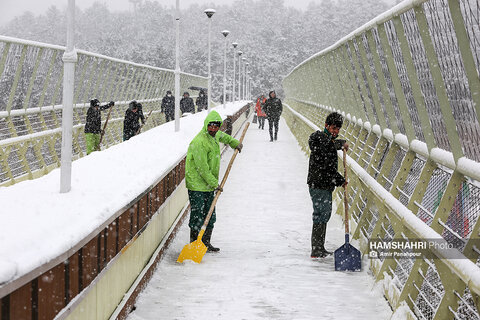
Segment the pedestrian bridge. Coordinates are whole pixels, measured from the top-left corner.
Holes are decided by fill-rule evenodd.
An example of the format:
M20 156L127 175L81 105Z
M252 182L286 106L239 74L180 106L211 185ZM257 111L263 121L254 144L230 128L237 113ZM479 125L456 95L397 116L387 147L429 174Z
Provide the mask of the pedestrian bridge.
M206 318L256 318L275 319L308 318L351 318L350 314L417 319L479 319L480 291L479 249L480 177L480 57L479 2L474 0L421 0L404 2L297 66L283 81L285 105L280 140L253 154L248 147L260 144L261 130L249 128L244 152L236 160L244 175L233 172L218 209L225 212L225 223L220 218L213 238L222 248L221 254L208 256L202 265L176 265L171 262L187 239L181 220L189 212L183 177L186 146L201 122L202 113L183 119L180 133L174 133L172 123L164 124L159 104L164 92L173 87L173 71L146 66L80 51L76 67L74 105L73 174L71 197L42 191L44 186L55 188L61 143L61 56L65 48L0 37L0 173L2 213L0 279L1 319L32 319L73 318L84 319L125 318L136 304L132 320L160 316L190 319L194 313ZM364 253L362 274L328 272L329 261L316 264L308 256L309 201L303 181L288 172L306 173L306 159L291 140L290 131L303 151L308 152L308 135L322 127L327 114L334 110L346 115L342 134L351 144L348 160L350 222L355 245ZM114 119L106 134L105 150L86 157L82 131L87 103L93 95L103 101L115 100ZM143 102L145 113L152 112L144 133L120 145L122 114L126 103L134 99ZM251 106L245 100L224 108L225 129L235 134L251 115ZM335 192L336 214L326 234L331 250L340 244L343 195L340 188ZM434 244L418 254L407 246L376 257L368 245L374 241L386 244L427 242ZM138 160L149 171L130 175L126 190L120 173ZM206 78L182 73L181 91L193 85L206 87ZM246 185L247 177L264 187L257 192L254 184ZM226 290L219 290L215 283L229 283ZM152 283L137 300L148 278ZM280 167L262 169L265 161ZM207 298L211 288L217 303ZM325 298L329 307L318 305ZM335 286L333 278L346 285ZM306 297L302 303L296 293ZM66 243L51 240L62 238Z

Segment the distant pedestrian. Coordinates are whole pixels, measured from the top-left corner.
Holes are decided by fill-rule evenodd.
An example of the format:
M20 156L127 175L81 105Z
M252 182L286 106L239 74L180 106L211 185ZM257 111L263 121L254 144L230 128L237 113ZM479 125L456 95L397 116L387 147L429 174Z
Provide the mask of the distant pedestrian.
M129 105L129 106L125 113L123 132L123 141L129 140L132 137L136 135L140 128L139 119L144 125L145 119L143 114L142 105L133 100Z
M332 193L335 188L340 186L345 187L347 183L343 176L338 171L338 161L337 150L343 149L348 150L348 145L345 140L336 140L343 123L343 117L339 113L333 112L326 117L324 131L317 131L311 134L309 138L309 145L311 152L309 162L309 168L307 182L313 205L313 223L311 239L311 257L314 258L324 257L333 253L326 250L324 245L327 225L332 213Z
M279 121L283 108L282 103L280 99L276 97L275 91L270 91L269 96L264 105L264 110L267 116L269 124L270 141L272 142L277 139L277 137L279 126Z
M265 120L267 116L263 109L264 109L264 105L266 101L266 98L262 94L257 100L255 108L257 115L259 125L259 129L260 129L264 130L264 126Z
M114 102L112 101L105 105L100 106L100 101L97 99L92 99L90 102L90 106L87 112L85 127L84 129L86 142L86 151L87 155L94 151L99 149L100 140L100 136L102 132L101 125L101 111L102 111L114 106Z
M215 111L211 111L205 118L203 128L190 143L188 149L186 157L185 174L185 180L191 208L189 223L190 231L190 243L196 240L204 222L214 198L214 191L223 192L219 186L220 150L220 143L227 144L232 148L237 149L241 152L243 146L239 141L227 134L219 130L223 122L221 116ZM214 210L203 236L203 242L207 248L207 252L215 252L221 250L211 245L211 238L216 216Z
M195 112L195 107L192 97L191 99L188 92L184 92L183 97L180 101L180 109L182 113L190 113L194 114Z
M196 100L197 110L197 112L199 112L203 110L207 110L208 108L208 95L205 94L204 90L200 90L199 95Z
M168 122L175 119L175 97L173 96L171 90L167 91L165 96L163 97L161 105L161 112L164 112L166 120L166 122Z

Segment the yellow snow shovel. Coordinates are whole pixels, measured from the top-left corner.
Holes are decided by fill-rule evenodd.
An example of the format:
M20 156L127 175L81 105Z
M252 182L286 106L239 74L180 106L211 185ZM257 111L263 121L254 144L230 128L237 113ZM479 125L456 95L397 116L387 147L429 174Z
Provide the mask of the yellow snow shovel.
M185 260L191 260L197 263L200 263L207 250L207 246L201 241L209 221L212 215L217 201L222 191L217 191L205 220L202 227L196 240L184 246L177 260L177 262L181 263ZM239 151L236 149L233 154L220 185L218 189L223 190L223 188L235 158ZM245 135L250 123L247 122L240 139L240 143L242 143Z

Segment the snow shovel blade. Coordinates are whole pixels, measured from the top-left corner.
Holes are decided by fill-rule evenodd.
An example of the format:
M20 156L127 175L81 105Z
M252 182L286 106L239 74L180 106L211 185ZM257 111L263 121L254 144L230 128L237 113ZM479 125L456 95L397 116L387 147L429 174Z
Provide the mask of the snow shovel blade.
M201 262L207 250L207 248L203 242L201 240L203 236L204 231L202 230L199 235L197 239L191 243L185 245L180 254L177 260L178 263L183 263L184 260L191 260L197 263Z
M345 234L346 243L339 248L334 252L335 267L335 271L361 271L361 252L349 243L349 234Z

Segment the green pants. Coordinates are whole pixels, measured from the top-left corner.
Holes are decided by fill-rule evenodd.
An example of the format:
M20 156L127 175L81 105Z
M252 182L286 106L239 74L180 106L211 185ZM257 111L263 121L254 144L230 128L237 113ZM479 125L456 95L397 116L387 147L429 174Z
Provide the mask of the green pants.
M87 155L94 151L95 151L98 149L100 142L100 134L88 133L85 134L86 144L86 149Z
M189 199L191 208L190 218L189 222L189 226L192 230L199 231L201 228L204 222L214 198L214 191L208 192L196 191L188 190ZM207 229L213 229L216 219L215 208L207 226Z

